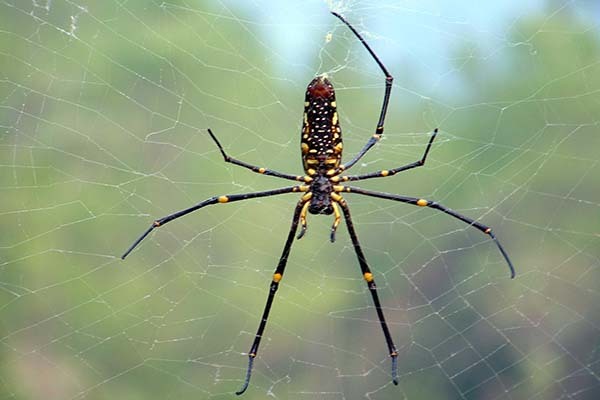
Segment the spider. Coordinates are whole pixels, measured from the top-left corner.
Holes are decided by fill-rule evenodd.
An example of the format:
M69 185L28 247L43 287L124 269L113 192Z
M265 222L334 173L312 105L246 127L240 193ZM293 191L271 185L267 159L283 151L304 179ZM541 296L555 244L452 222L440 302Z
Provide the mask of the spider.
M300 229L296 239L302 238L307 228L307 213L329 215L333 214L334 218L330 233L330 241L335 242L335 233L343 215L363 277L370 292L391 358L391 375L393 384L398 385L397 361L398 352L388 328L377 292L377 287L354 228L348 205L341 193L355 194L396 201L422 207L433 208L462 221L488 235L496 245L509 267L511 279L515 277L515 270L506 252L489 227L431 200L368 190L339 184L345 182L392 176L400 172L423 166L438 131L434 130L420 160L395 168L357 175L341 175L355 164L381 139L392 87L393 78L379 58L359 33L346 19L336 12L330 12L351 30L377 64L385 76L385 91L378 121L374 133L357 155L345 164L341 162L343 148L334 88L326 76L318 76L309 83L306 91L301 138L301 148L304 176L297 176L253 165L229 156L210 128L208 133L222 154L224 161L259 173L302 183L298 185L264 191L211 197L193 206L158 219L128 248L121 258L125 259L154 229L209 205L229 203L248 199L292 193L303 193L294 210L290 229L280 258L272 278L265 307L253 342L248 354L248 364L243 386L236 394L241 395L248 388L253 366L266 325L274 298L284 273L291 247L299 225Z

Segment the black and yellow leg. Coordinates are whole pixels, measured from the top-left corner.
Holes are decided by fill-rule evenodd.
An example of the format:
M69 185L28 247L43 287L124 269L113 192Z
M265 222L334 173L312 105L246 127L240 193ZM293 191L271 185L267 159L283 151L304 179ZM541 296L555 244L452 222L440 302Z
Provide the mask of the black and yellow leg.
M384 130L384 124L391 93L393 78L379 58L355 28L351 25L339 14L333 11L332 14L342 21L354 34L363 45L378 65L385 76L385 89L382 106L376 128L375 133L356 156L348 162L342 165L336 169L336 175L350 168L360 160L368 150L380 140Z
M330 240L332 243L335 242L335 235L341 219L341 213L340 213L337 201L332 201L332 206L334 214L334 221L331 228Z
M265 197L296 192L305 192L310 188L307 186L301 185L271 190L241 194L237 194L218 196L213 197L203 201L193 206L166 216L156 220L152 224L125 252L121 257L121 259L125 259L140 243L144 239L155 229L183 216L207 206L220 203L227 203L259 197Z
M213 133L209 127L208 132L211 137L216 144L220 151L223 157L225 162L231 163L251 170L257 173L266 175L273 176L284 179L306 182L310 182L312 178L304 176L300 176L283 173L265 168L256 166L236 159L227 155L222 146L216 137Z
M515 278L515 269L508 255L498 240L493 233L491 228L473 219L463 215L438 203L424 199L398 195L382 192L376 192L354 187L344 187L344 192L354 193L373 197L387 199L397 201L422 207L427 207L436 209L466 223L471 226L490 236L490 237L494 242L507 263L510 270L510 277Z
M304 235L307 229L307 211L310 203L308 201L312 196L312 192L308 192L303 196L303 200L306 201L303 207L302 208L300 215L300 219L301 229L297 236L297 239L301 239Z
M259 347L267 322L270 310L276 293L278 289L279 283L283 276L287 261L297 228L301 212L307 200L303 198L296 206L292 220L292 222L285 245L272 279L266 304L252 345L248 353L249 360L245 378L242 388L236 392L237 396L243 394L248 387L250 381L254 360L258 352Z
M439 130L436 128L433 133L428 143L423 155L421 159L416 161L394 169L376 171L376 172L359 175L346 176L340 177L340 181L355 181L373 178L385 177L392 176L400 172L414 168L420 167L424 165L426 161L427 156L429 152L433 142Z
M398 384L397 363L398 352L394 344L388 327L385 318L383 311L377 292L377 288L371 272L361 247L356 233L354 228L349 209L345 201L338 202L344 214L346 224L361 270L363 277L367 283L369 291L372 297L377 314L385 339L392 362L391 370L392 382L396 385Z

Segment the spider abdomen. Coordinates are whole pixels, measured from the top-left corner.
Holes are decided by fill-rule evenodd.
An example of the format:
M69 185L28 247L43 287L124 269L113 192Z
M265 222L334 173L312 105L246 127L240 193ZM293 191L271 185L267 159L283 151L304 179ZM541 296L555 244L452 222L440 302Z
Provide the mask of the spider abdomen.
M313 79L309 84L306 92L301 145L304 171L309 175L323 174L330 170L335 169L340 165L343 147L335 98L335 91L329 80L322 75Z

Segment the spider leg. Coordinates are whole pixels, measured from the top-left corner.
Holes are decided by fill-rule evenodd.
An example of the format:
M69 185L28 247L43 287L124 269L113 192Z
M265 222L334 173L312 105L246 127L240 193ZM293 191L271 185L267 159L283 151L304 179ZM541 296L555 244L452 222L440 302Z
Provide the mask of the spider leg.
M400 172L414 168L420 167L424 165L428 154L435 138L438 132L437 127L433 132L433 133L428 143L423 155L421 159L403 166L388 170L382 170L371 173L356 175L346 176L340 177L339 181L355 181L373 178L392 176Z
M252 165L242 161L234 158L227 155L222 146L216 137L213 133L209 127L207 130L209 134L219 149L223 157L225 162L231 163L251 170L254 172L265 175L273 176L284 179L307 182L304 176L300 176L283 173L265 168Z
M341 171L349 169L364 156L364 155L374 144L378 142L383 134L384 128L384 123L390 98L392 86L393 78L379 58L364 39L354 27L339 14L333 11L332 14L342 21L354 34L363 45L378 65L385 76L385 91L381 110L375 133L369 140L361 150L353 159L337 168L336 173L341 173Z
M343 187L344 192L354 193L374 197L397 201L422 207L429 207L438 210L464 222L469 225L474 227L484 233L490 236L507 263L510 270L510 277L515 278L515 269L508 255L498 240L493 233L491 228L473 219L463 215L436 202L423 199L381 192L376 192L354 187Z
M248 353L249 360L246 374L243 386L240 390L236 392L236 396L244 393L249 386L254 360L257 354L258 350L268 318L275 294L278 289L279 283L282 278L297 228L301 211L306 203L310 198L309 193L306 193L298 203L293 214L292 222L285 245L272 279L266 304L252 345Z
M398 352L394 344L388 327L384 315L377 292L377 288L371 272L361 247L356 233L354 228L349 209L345 200L340 197L337 202L342 209L345 219L347 228L364 278L367 283L369 291L370 292L376 309L379 321L381 325L392 362L391 372L392 378L392 382L396 385L398 384L397 363Z
M301 210L300 217L301 230L297 236L297 239L301 239L304 235L307 229L307 219L306 221L307 211L310 203L307 201L304 205Z
M183 210L170 214L154 221L151 225L125 252L121 257L121 259L125 259L153 230L171 221L179 218L204 207L207 206L220 203L227 203L254 198L271 196L295 192L305 192L310 188L307 186L301 185L271 190L256 192L241 194L237 194L218 196L212 197Z
M331 203L334 213L334 221L331 228L330 239L330 240L333 244L335 241L335 236L337 228L339 225L341 219L341 215L339 211L339 209L337 205L339 201L334 201Z

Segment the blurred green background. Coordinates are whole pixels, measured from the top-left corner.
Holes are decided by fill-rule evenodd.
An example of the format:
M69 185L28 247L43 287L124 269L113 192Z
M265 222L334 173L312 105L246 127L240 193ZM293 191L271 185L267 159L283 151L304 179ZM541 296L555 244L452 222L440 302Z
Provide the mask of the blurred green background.
M327 242L331 218L311 216L306 237L296 242L267 327L246 399L578 399L600 399L600 59L599 6L594 1L460 2L347 1L343 2L143 1L4 0L0 4L0 399L231 399L242 384L249 350L298 196L287 195L204 209L154 232L125 262L117 258L152 220L211 196L284 187L289 183L226 165L205 131L211 126L229 153L248 162L300 175L299 136L305 86L317 74L328 73L336 87L347 158L359 150L374 130L383 92L384 77L351 33L327 12L338 9L362 32L395 77L384 139L352 171L365 172L402 165L420 158L433 128L441 128L425 167L392 178L363 182L362 187L433 199L492 226L515 263L517 277L512 281L500 254L486 236L443 214L381 200L347 195L361 242L374 272L392 334L400 352L400 386L391 385L386 346L344 225L335 244Z

